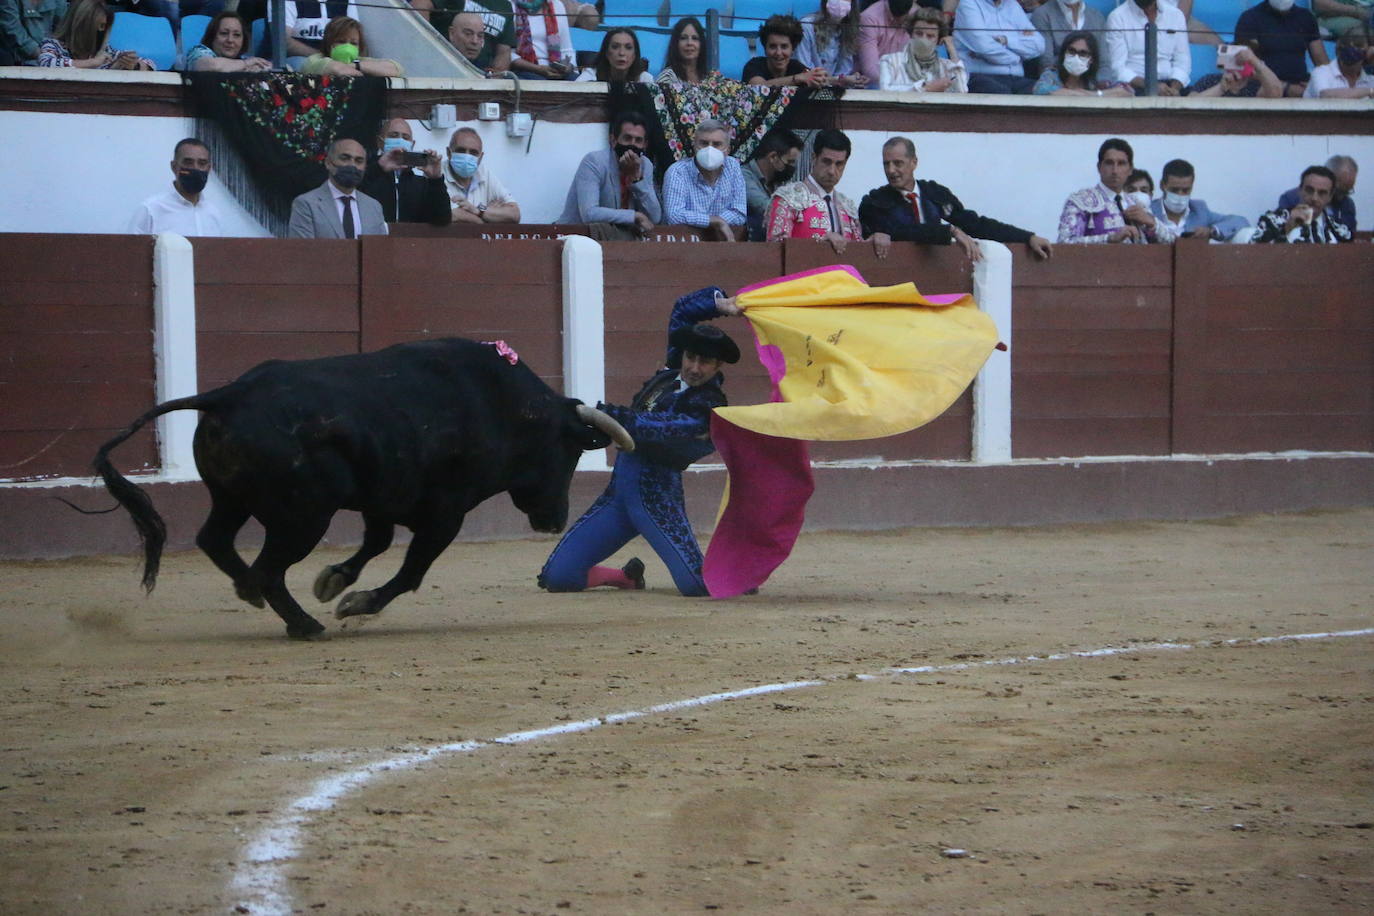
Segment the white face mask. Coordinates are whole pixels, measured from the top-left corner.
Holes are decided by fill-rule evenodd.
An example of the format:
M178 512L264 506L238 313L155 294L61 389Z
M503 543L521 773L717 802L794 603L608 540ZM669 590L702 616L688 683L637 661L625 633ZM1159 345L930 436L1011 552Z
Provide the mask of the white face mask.
M1186 212L1190 199L1190 195L1184 195L1173 192L1165 191L1162 194L1165 207L1170 213L1181 213Z
M1294 0L1268 0L1269 5L1278 13L1285 13L1292 8L1294 4Z
M723 151L715 147L703 147L696 152L695 159L700 168L706 171L716 171L723 166L725 155Z
M1063 65L1066 72L1074 76L1081 76L1089 70L1090 63L1087 59L1072 55L1065 55Z
M832 19L841 20L845 18L849 13L851 9L851 0L827 0L826 7L826 11Z
M1139 206L1144 208L1148 208L1150 203L1150 198L1148 194L1142 191L1134 191L1123 194L1123 204L1124 208L1128 209L1133 206Z

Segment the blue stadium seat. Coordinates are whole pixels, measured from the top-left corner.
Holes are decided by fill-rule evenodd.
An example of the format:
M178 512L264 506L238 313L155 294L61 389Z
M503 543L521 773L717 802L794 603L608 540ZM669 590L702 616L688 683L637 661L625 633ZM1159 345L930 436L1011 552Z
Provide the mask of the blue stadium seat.
M734 0L731 27L735 31L756 34L759 26L770 16L776 13L789 11L787 0Z
M820 0L793 0L791 13L799 20L805 16L819 11L821 4ZM779 12L785 12L785 9L780 9Z
M266 24L266 19L257 19L252 22L252 41L250 47L255 49L252 54L270 60L272 56L270 47L267 43Z
M648 72L655 76L662 70L669 43L670 35L665 32L651 32L643 30L636 30L636 34L639 39L641 54L648 62Z
M197 14L195 15L188 15L181 18L180 27L182 43L182 51L184 52L199 44L205 31L213 17Z
M1093 8L1102 13L1104 17L1110 14L1118 4L1118 0L1086 0L1088 6Z
M674 23L678 20L692 15L705 24L707 11L713 9L718 11L723 18L727 8L727 0L670 0L670 5L668 19L669 23Z
M1211 45L1191 44L1190 48L1192 61L1190 75L1190 85L1206 75L1216 72L1217 56L1217 46Z
M159 70L171 70L177 61L177 45L168 19L122 11L115 14L109 38L110 46L120 51L131 50L152 61Z
M1231 41L1234 37L1235 26L1240 15L1243 11L1254 4L1240 0L1194 0L1192 14L1194 18L1210 27L1227 42Z
M755 55L750 48L746 37L739 35L727 35L721 34L719 41L719 60L717 68L723 75L732 79L739 79L746 63Z
M664 0L607 0L602 19L603 26L612 26L638 28L662 25L661 11L664 6Z
M606 32L600 30L572 28L571 33L572 46L575 51L597 53Z

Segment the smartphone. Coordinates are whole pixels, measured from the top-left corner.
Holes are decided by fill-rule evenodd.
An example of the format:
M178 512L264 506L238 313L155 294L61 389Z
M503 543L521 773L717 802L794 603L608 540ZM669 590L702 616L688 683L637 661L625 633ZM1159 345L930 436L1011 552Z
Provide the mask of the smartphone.
M1234 72L1240 70L1241 66L1237 63L1237 58L1240 50L1240 46L1223 44L1218 46L1217 55L1217 68L1222 70Z
M428 157L426 153L422 152L416 152L402 151L402 161L404 166L409 167L422 168L426 166L428 162Z

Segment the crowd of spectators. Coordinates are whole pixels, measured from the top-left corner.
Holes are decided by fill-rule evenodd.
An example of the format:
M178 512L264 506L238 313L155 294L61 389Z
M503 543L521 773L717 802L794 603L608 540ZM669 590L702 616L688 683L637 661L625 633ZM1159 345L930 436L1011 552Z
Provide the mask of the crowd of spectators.
M1216 34L1189 24L1190 0L1121 0L1107 16L1080 0L907 0L818 0L818 8L799 17L772 14L756 28L757 52L739 71L719 75L751 85L974 93L1367 98L1374 94L1374 57L1369 50L1374 0L1312 0L1311 11L1288 0L1263 0L1238 15L1232 44L1219 46L1215 72L1195 73L1190 39L1216 42ZM596 5L568 0L410 0L410 6L480 72L523 79L700 83L713 74L705 67L707 31L696 17L674 23L663 61L644 59L635 29L619 27L603 32L600 50L580 67L572 30L598 27L602 17ZM139 49L116 50L107 41L114 13L104 0L0 0L0 64L119 69L153 69ZM402 63L368 56L355 0L286 0L284 26L288 69L327 75L404 75ZM167 17L176 29L189 10L215 14L203 35L179 35L184 69L226 72L269 69L270 31L254 46L248 10L262 14L271 30L271 3L260 0L115 0L142 13ZM1145 26L1157 26L1155 85L1146 87ZM1322 33L1335 41L1331 60Z

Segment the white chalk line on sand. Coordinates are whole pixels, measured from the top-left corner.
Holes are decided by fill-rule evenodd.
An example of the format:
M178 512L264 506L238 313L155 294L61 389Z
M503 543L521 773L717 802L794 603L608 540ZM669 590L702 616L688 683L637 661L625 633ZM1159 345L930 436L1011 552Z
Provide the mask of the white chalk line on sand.
M886 668L875 674L833 676L762 685L704 695L542 728L516 732L486 740L469 740L446 743L363 764L348 771L318 779L307 793L294 800L246 844L229 890L236 904L255 914L290 914L293 909L284 870L299 856L302 835L314 813L331 810L344 796L362 788L379 775L409 769L448 755L470 753L487 748L522 744L543 739L589 731L601 726L728 701L852 681L868 682L906 675L955 672L987 667L1042 663L1078 658L1101 658L1143 652L1174 651L1354 637L1374 635L1374 628L1219 640L1192 643L1161 642L937 665Z

